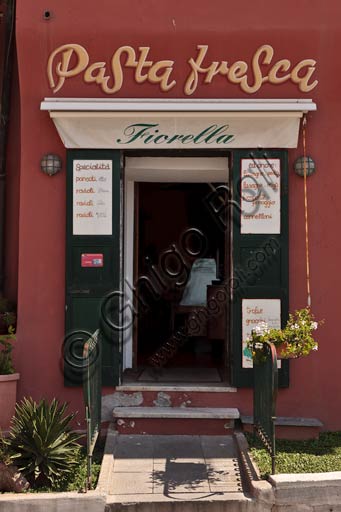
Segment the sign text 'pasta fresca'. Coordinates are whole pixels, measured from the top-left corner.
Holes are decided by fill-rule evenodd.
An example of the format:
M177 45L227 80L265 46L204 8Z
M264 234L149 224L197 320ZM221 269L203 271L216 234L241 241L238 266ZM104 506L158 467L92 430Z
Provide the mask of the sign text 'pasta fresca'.
M163 92L171 91L178 83L174 77L176 64L174 60L153 60L150 47L141 46L136 49L130 46L119 47L112 55L109 62L91 62L90 57L86 49L78 44L64 44L53 51L49 56L47 68L47 74L50 87L55 94L62 89L66 81L80 75L86 84L96 84L104 94L113 95L121 91L127 78L124 73L129 68L134 70L134 79L137 84L149 83L154 84ZM318 80L313 78L316 70L316 61L310 57L297 62L292 62L288 59L276 60L274 50L271 45L266 44L259 47L254 53L250 61L239 60L232 62L226 60L218 61L210 61L207 56L209 45L198 45L196 56L187 60L188 72L184 78L183 90L185 95L190 96L196 92L201 83L210 84L219 77L224 77L229 84L237 85L245 93L250 94L257 93L265 83L277 85L287 82L293 82L303 94L313 90L318 85Z

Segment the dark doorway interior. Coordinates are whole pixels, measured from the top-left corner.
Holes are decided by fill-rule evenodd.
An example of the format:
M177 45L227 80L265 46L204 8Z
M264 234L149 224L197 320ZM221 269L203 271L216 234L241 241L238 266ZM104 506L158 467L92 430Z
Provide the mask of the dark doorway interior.
M209 199L212 194L212 185L192 183L139 183L137 187L138 201L138 211L136 215L137 226L135 242L136 248L135 252L136 258L135 266L138 285L138 317L135 335L135 349L137 353L134 366L141 369L148 367L172 369L181 373L181 368L204 369L216 369L216 374L221 378L227 365L227 333L228 301L224 283L228 276L228 261L227 233L215 217Z

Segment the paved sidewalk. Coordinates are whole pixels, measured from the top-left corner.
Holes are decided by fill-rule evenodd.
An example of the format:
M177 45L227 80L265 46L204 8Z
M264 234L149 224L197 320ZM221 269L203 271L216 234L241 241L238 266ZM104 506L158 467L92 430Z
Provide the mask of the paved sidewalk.
M215 496L219 499L225 499L234 493L238 493L238 499L243 491L240 470L235 447L231 436L160 436L144 435L124 436L117 437L117 441L114 451L114 464L108 487L108 492L116 502L137 501L155 501L171 499L182 499L186 494L186 500L207 498L211 499Z

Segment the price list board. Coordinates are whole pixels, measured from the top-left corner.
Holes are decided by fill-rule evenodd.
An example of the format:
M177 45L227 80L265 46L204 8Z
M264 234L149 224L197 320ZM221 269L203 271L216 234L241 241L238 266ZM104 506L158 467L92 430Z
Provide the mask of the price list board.
M112 235L112 160L73 160L73 235Z

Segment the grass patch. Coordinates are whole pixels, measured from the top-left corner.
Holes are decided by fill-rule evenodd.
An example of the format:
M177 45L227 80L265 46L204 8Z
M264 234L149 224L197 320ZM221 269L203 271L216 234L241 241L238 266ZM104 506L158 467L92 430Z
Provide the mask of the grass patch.
M29 492L54 492L77 491L84 491L86 488L87 462L86 449L87 448L83 447L79 449L78 456L78 464L74 471L58 482L58 484L52 487L44 487L37 489L29 489ZM103 456L105 441L105 439L100 439L97 443L94 451L92 469L92 476L93 488L95 488L97 484Z
M322 472L341 471L341 432L325 432L320 434L319 439L315 440L298 441L284 440L280 439L276 440L276 473L313 473ZM271 458L258 440L255 441L252 434L246 434L252 456L260 471L262 478L266 478L271 472Z

